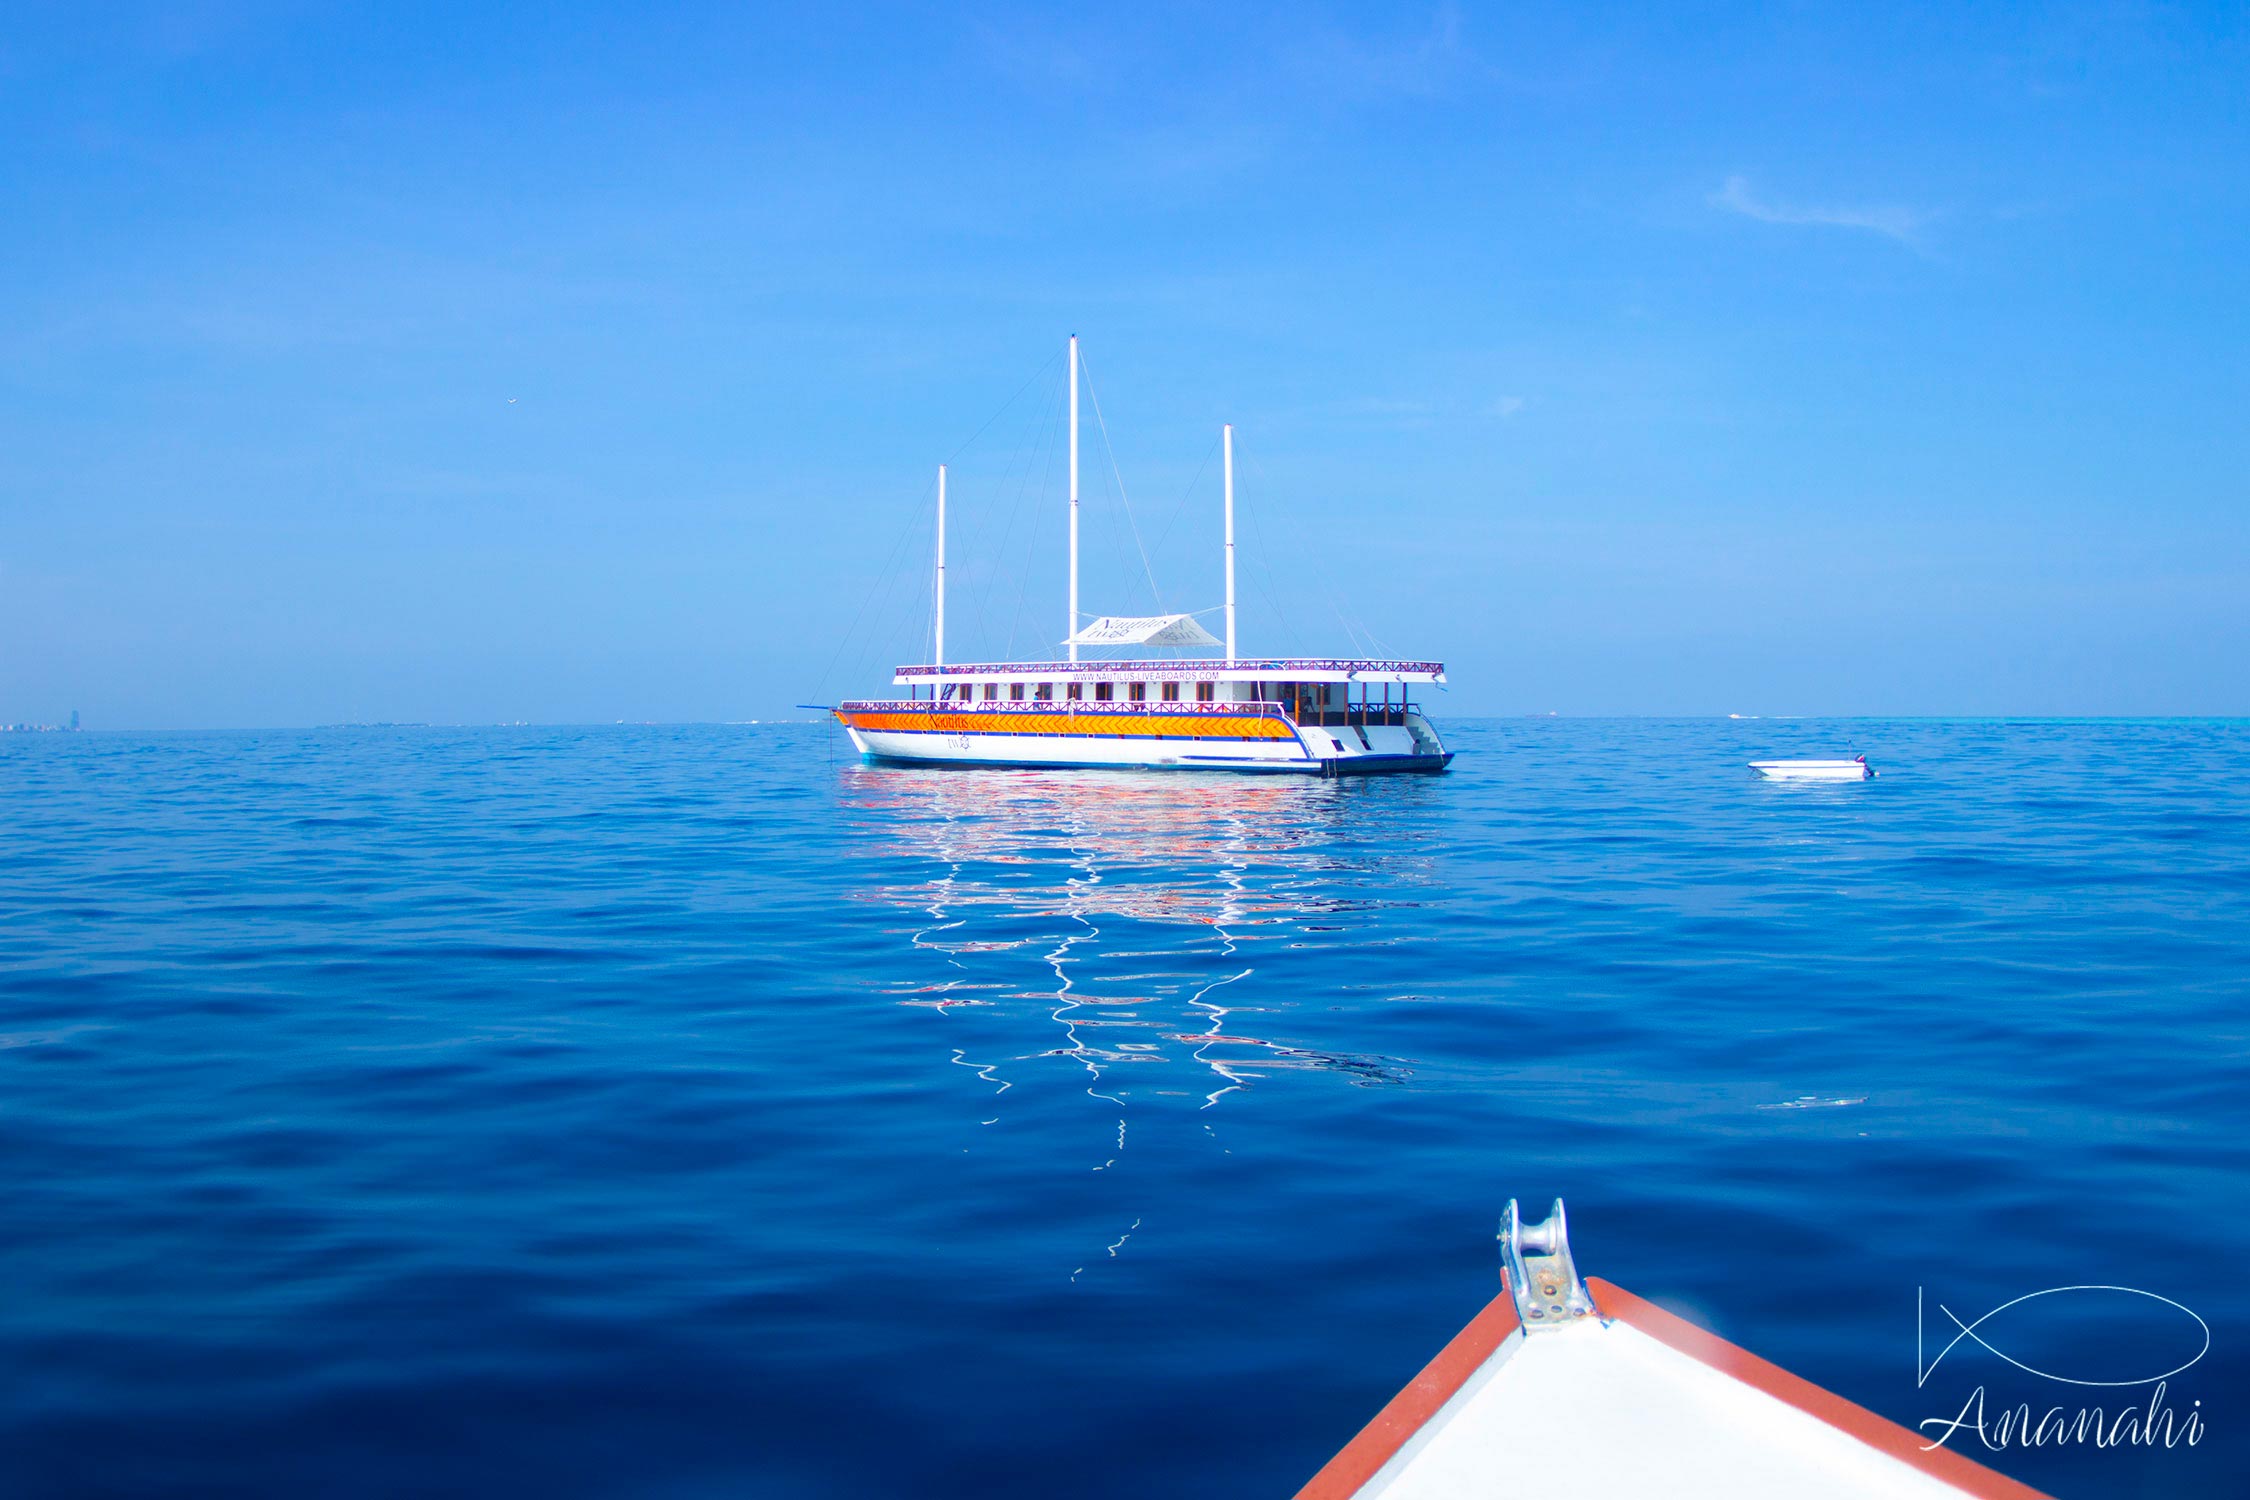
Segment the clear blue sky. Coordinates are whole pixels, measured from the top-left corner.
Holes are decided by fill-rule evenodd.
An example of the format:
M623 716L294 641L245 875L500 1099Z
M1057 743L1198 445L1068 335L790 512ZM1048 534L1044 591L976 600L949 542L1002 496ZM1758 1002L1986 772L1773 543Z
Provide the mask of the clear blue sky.
M1445 712L2244 713L2250 705L2250 31L2243 8L1892 8L867 8L387 5L350 11L248 4L12 10L0 63L0 719L57 719L80 707L91 726L750 718L873 690L923 648L931 468L957 449L953 654L1046 651L1062 624L1060 487L1038 458L1063 336L1078 331L1166 607L1219 603L1216 426L1241 429L1246 650L1341 651L1362 639L1451 664ZM1140 611L1150 599L1088 416L1088 610Z

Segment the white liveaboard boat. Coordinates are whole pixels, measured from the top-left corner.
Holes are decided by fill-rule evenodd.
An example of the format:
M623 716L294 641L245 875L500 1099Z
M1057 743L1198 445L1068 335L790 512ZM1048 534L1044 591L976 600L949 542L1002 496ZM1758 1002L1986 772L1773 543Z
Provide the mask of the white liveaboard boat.
M2043 1500L2040 1492L1939 1446L1607 1282L1579 1280L1559 1199L1545 1222L1527 1226L1511 1200L1501 1231L1504 1290L1298 1493L1298 1500L1487 1500L1496 1495L1717 1500L1959 1500Z
M1866 758L1864 754L1851 759L1804 759L1763 761L1749 763L1752 770L1764 779L1785 780L1856 781L1872 778L1876 773L1867 765Z
M896 667L892 684L910 688L906 699L844 701L833 709L858 752L871 760L1004 767L1114 767L1323 775L1443 771L1453 758L1411 690L1447 680L1439 662L1351 658L1243 658L1236 645L1233 427L1224 427L1225 639L1220 642L1190 614L1088 618L1079 611L1078 345L1069 342L1069 622L1065 660L946 663L944 650L946 470L939 466L931 664ZM1224 655L1081 660L1081 651L1197 651L1220 647Z

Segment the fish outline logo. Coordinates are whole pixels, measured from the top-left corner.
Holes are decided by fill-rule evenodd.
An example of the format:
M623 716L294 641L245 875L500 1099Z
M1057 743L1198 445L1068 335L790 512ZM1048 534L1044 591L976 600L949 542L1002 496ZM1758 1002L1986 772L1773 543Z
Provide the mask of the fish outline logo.
M1972 1321L1965 1321L1941 1302L1937 1307L1959 1330L1926 1364L1926 1288L1917 1287L1917 1389L1922 1388L1944 1358L1967 1338L2013 1367L2041 1378L2083 1387L2121 1388L2161 1383L2195 1366L2211 1348L2211 1327L2197 1312L2176 1300L2144 1289L2113 1285L2084 1284L2043 1289L2008 1300ZM2201 1345L2186 1361L2159 1373L2119 1380L2086 1379L2044 1370L2016 1358L1991 1343L1978 1329L2009 1309L2043 1298L2076 1293L2113 1293L2145 1298L2184 1313L2201 1335Z

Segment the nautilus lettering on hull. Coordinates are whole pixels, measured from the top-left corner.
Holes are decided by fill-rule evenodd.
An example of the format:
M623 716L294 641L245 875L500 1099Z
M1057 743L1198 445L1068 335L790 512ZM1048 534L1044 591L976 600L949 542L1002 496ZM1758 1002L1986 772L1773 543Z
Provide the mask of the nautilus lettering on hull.
M858 752L869 760L1009 767L1113 767L1330 776L1398 772L1442 772L1453 759L1412 689L1447 681L1439 662L1356 658L1242 658L1236 643L1233 427L1222 429L1225 526L1224 642L1210 634L1192 614L1085 617L1078 611L1078 346L1069 344L1069 623L1065 660L947 664L945 658L946 468L939 467L930 664L898 666L892 684L909 688L908 699L846 701L832 710ZM1223 655L1081 661L1081 649L1181 652L1216 647Z

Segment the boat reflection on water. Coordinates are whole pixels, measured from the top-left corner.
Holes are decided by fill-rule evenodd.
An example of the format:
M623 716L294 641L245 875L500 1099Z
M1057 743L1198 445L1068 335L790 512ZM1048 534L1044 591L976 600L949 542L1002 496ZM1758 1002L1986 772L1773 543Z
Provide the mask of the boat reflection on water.
M947 1024L946 1058L990 1089L973 1104L977 1126L1002 1126L1014 1106L1057 1107L1057 1084L1099 1102L1099 1150L1080 1159L1094 1173L1118 1169L1137 1133L1180 1127L1217 1150L1216 1107L1280 1073L1325 1074L1362 1087L1404 1079L1402 1061L1310 1046L1291 1036L1334 996L1336 955L1402 939L1385 933L1387 911L1419 904L1430 883L1431 801L1422 778L1256 780L1126 771L982 771L859 765L840 770L842 813L858 827L838 848L874 866L856 885L858 897L906 912L895 1001L932 1010ZM1141 1219L1120 1202L1106 1257L1115 1261Z
M1058 1059L1084 1069L1086 1092L1117 1105L1187 1095L1207 1108L1277 1069L1320 1069L1366 1085L1400 1077L1396 1062L1306 1048L1266 1033L1286 1028L1291 997L1259 982L1263 951L1335 946L1364 938L1384 908L1411 903L1428 860L1417 848L1418 819L1400 819L1393 799L1366 796L1367 783L1289 778L1273 781L1109 771L984 772L863 766L842 770L844 808L871 836L850 842L906 876L871 882L862 895L918 917L901 935L921 963L895 989L901 1003L937 1008L1006 1007L1041 1020L1034 1049L983 1063L956 1056L1003 1092L1025 1066ZM1182 1063L1200 1080L1183 1087Z

